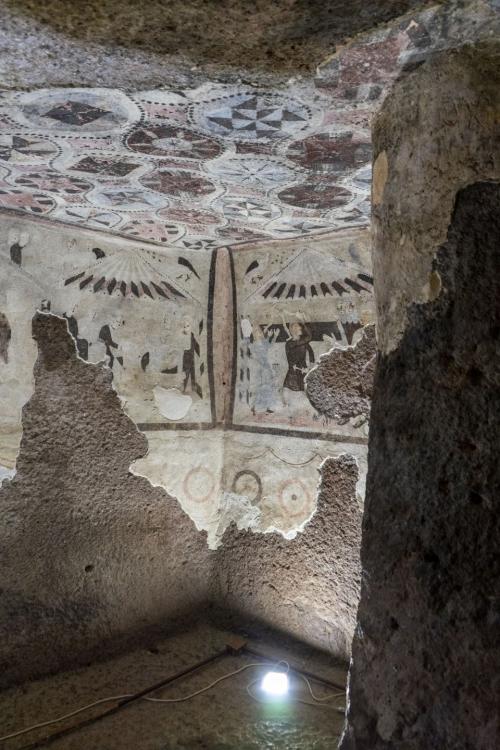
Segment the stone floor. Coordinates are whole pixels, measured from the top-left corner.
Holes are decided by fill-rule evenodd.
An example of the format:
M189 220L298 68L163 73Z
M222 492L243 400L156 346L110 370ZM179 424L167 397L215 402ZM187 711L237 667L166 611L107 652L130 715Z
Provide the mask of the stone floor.
M335 698L326 704L311 706L299 701L312 702L306 684L292 676L290 695L286 702L259 702L259 684L249 686L257 701L248 695L247 686L268 670L262 666L249 668L237 675L220 683L211 690L183 703L157 704L140 700L115 714L52 741L47 741L48 736L100 714L117 703L101 705L72 718L0 743L2 750L18 750L37 747L48 747L59 750L267 750L334 750L343 725L343 716L331 706L345 706L343 694L313 682L313 690L318 697L337 692ZM0 736L64 714L104 697L134 693L154 684L223 648L230 634L210 626L200 625L186 633L160 641L150 648L139 649L111 660L36 681L0 693ZM346 669L327 656L279 639L268 638L264 641L248 640L249 645L272 658L288 660L290 664L345 685ZM222 675L261 660L241 654L225 656L196 672L155 693L155 697L170 698L185 696L207 685Z

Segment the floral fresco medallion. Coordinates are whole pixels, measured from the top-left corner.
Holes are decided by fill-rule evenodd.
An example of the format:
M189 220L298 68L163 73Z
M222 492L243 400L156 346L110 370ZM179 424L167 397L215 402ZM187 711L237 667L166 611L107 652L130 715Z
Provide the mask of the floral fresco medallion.
M56 144L46 139L16 134L0 133L0 161L10 165L29 165L41 163L45 163L57 156L60 150Z
M287 158L300 166L318 172L327 173L338 176L371 162L371 144L365 137L361 137L352 132L340 133L342 134L321 133L310 136L302 140L293 142L289 147L286 153Z
M351 192L345 188L328 180L323 179L321 180L310 181L289 186L277 193L277 196L283 203L301 208L310 210L323 211L345 206L351 201L353 197Z
M164 169L157 168L139 180L143 186L159 193L172 196L178 198L189 196L203 197L211 194L218 189L215 184L204 177L200 174L183 170Z
M265 224L280 216L282 212L279 206L270 202L263 202L244 197L228 197L221 200L221 208L224 215L228 220L235 222L242 222L252 224Z
M210 100L194 103L190 106L189 115L192 122L206 132L235 141L265 141L282 139L304 130L311 124L312 112L310 107L295 99L282 97L273 93L264 93L248 90L217 97Z
M57 202L52 198L44 193L36 192L32 192L11 188L6 188L2 185L0 188L0 208L20 211L24 211L31 214L40 215L49 214L54 208Z
M1 102L0 111L15 122L26 127L44 132L84 132L96 135L103 135L129 126L140 119L140 109L122 92L111 89L47 89L18 94L13 101Z
M120 154L103 152L86 149L81 153L71 149L53 161L53 166L61 171L66 171L77 176L97 179L101 181L110 181L116 179L131 179L147 172L151 165L146 165L139 159L127 158Z
M93 187L91 183L84 179L64 174L50 168L43 168L36 171L25 172L15 178L16 185L32 189L41 190L46 190L53 194L70 196L86 192Z
M206 170L220 181L247 187L259 189L266 189L290 182L297 178L297 171L278 158L272 158L241 156L224 156L206 164Z
M165 196L158 193L146 190L139 185L137 186L117 185L115 186L101 186L96 188L87 195L88 200L94 205L102 209L110 209L114 211L155 211L168 205L168 200Z
M214 158L222 154L223 148L218 141L205 135L171 124L143 123L132 131L125 139L125 145L133 151L152 156L191 159L201 161Z

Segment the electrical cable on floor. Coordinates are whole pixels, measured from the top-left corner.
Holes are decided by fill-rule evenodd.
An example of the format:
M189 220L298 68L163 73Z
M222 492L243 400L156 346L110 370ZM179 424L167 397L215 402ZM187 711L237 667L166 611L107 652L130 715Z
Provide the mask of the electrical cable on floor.
M199 662L136 693L103 698L57 718L36 724L1 737L0 742L7 740L70 718L98 705L108 702L121 701L116 705L97 715L40 739L24 748L29 750L50 744L55 740L91 725L117 712L138 700L145 700L156 703L178 703L187 701L211 689L223 681L239 674L250 668L286 665L286 671L297 674L306 684L314 703L296 697L296 701L309 706L328 708L344 714L345 708L329 705L325 702L346 693L344 687L332 681L298 668L291 668L287 661L277 661L248 647L246 641L237 636L228 639L225 649L215 653ZM253 662L218 678L208 685L186 696L169 699L153 698L148 695L168 686L175 681L192 673L224 656L231 655L242 655L246 653L265 660L264 662ZM342 692L319 697L314 694L308 678L330 687L339 688ZM263 702L251 692L251 688L259 679L249 683L246 687L248 695L258 702Z
M100 704L129 698L135 694L124 694L100 699L92 703L61 716L29 727L4 736L0 738L0 742L22 735L36 729L42 728L74 716ZM187 696L179 698L165 699L152 698L145 696L141 697L142 700L158 703L178 703L187 701L211 689L217 684L246 670L253 667L267 667L268 663L251 663L221 677L204 687Z
M343 715L345 714L345 709L340 706L334 706L326 704L325 701L344 695L346 692L330 694L321 698L314 695L308 679L303 675L296 673L306 684L314 702L306 701L300 698L294 698L295 701L308 706L331 709ZM269 702L259 698L253 693L251 689L258 681L258 679L250 682L246 687L247 694L255 701L265 704Z
M345 685L340 684L330 679L325 679L302 668L298 668L290 667L290 671L300 674L309 678L315 681L337 689L341 690L344 695L345 692ZM265 654L246 644L242 646L241 652L260 659L265 659L270 663L275 661Z

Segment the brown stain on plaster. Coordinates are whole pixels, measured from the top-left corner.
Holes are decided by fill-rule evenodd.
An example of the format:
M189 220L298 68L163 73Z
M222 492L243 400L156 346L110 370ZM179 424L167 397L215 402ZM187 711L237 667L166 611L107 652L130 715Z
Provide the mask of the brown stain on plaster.
M427 287L428 296L428 300L432 302L438 297L440 293L442 288L442 284L441 277L437 270L433 270L429 276L429 279Z
M372 204L376 206L381 203L389 173L389 167L387 153L385 150L378 154L373 165L372 190Z

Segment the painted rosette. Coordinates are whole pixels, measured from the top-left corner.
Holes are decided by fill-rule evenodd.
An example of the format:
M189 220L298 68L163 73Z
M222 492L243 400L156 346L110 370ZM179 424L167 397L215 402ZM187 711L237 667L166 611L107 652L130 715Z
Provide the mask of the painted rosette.
M312 117L312 111L310 107L295 99L280 96L273 93L250 90L236 92L191 104L189 110L190 121L203 131L231 141L250 141L263 142L279 140L299 133L309 127Z

